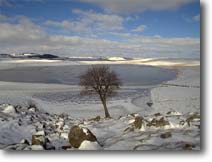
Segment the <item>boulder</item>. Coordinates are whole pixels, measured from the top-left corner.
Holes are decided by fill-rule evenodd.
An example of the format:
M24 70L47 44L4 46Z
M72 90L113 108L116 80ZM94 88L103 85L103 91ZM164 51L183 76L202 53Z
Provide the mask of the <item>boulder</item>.
M153 118L152 121L147 124L147 126L151 127L152 126L159 127L163 127L167 125L170 125L169 121L167 119L166 121L164 117L162 117L159 119Z
M163 138L163 139L172 137L172 136L171 132L168 132L161 134L160 137Z
M143 122L143 118L141 116L137 116L136 115L135 120L133 123L134 127L137 129L141 129Z
M44 146L46 142L45 133L44 131L40 131L36 133L37 134L32 135L32 145L40 145Z
M70 131L68 135L69 141L72 147L76 148L80 148L79 147L84 140L85 142L85 140L94 142L98 140L96 138L95 136L90 130L86 128L82 128L78 126L73 126Z

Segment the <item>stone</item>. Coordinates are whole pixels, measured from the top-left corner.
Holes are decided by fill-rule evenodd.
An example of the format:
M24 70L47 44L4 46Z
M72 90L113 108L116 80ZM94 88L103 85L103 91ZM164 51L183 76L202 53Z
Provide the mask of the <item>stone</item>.
M193 150L191 149L195 147L195 146L191 144L187 143L183 146L184 151L185 150Z
M20 143L19 144L15 144L9 145L2 149L7 150L23 150L30 145Z
M29 141L25 139L23 139L19 142L22 144L25 144L30 145Z
M154 103L150 102L145 103L150 107L153 105L153 104Z
M163 127L167 125L171 125L170 124L167 120L166 121L164 117L161 117L159 120L155 118L151 119L153 120L146 125L150 127L152 126L159 127Z
M200 119L200 115L197 113L190 115L186 120L186 121L189 127L191 124L189 123L196 119Z
M97 141L96 137L95 136L90 130L86 128L82 128L78 126L76 126L76 125L72 127L68 135L69 141L72 147L76 148L80 148L79 147L83 141L88 140L86 141L90 141L92 142Z
M171 132L168 132L161 134L160 137L163 138L163 139L172 137L172 136Z
M90 121L100 121L101 117L99 116L94 117L96 118L91 118Z
M153 115L157 117L163 115L160 113L156 113Z
M71 149L73 147L70 145L66 145L68 146L62 146L63 151L64 150Z
M32 134L32 145L40 145L44 146L46 142L45 133L44 131L38 131L40 132L36 132L33 136Z
M143 118L140 116L136 116L135 119L134 123L133 121L134 126L136 129L140 129L142 126L143 122Z

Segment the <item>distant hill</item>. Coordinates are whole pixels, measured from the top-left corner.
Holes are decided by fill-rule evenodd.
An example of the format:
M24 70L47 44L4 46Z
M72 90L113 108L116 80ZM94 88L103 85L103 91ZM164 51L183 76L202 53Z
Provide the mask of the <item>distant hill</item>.
M29 53L23 53L19 54L0 54L0 58L14 58L29 59L63 59L58 56L50 54L45 54Z

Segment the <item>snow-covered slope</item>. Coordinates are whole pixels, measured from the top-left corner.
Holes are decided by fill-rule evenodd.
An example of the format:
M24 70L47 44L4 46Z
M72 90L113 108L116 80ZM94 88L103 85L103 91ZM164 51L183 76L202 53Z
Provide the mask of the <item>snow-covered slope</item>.
M158 111L169 111L173 110L181 112L188 113L186 112L200 111L200 67L198 66L196 67L189 67L191 68L179 67L177 68L178 72L178 76L177 79L164 83L160 86L156 88L154 88L151 92L151 97L154 104L153 107Z

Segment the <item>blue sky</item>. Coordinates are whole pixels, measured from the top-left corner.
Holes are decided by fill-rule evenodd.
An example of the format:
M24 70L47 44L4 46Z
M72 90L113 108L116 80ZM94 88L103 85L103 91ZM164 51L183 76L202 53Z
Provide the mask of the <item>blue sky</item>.
M103 56L111 55L139 57L199 57L200 53L200 46L199 42L200 32L200 5L198 0L157 0L153 1L141 0L111 0L106 1L100 0L37 0L0 0L0 36L0 42L2 46L0 53L13 52L29 52L52 53L64 55Z

